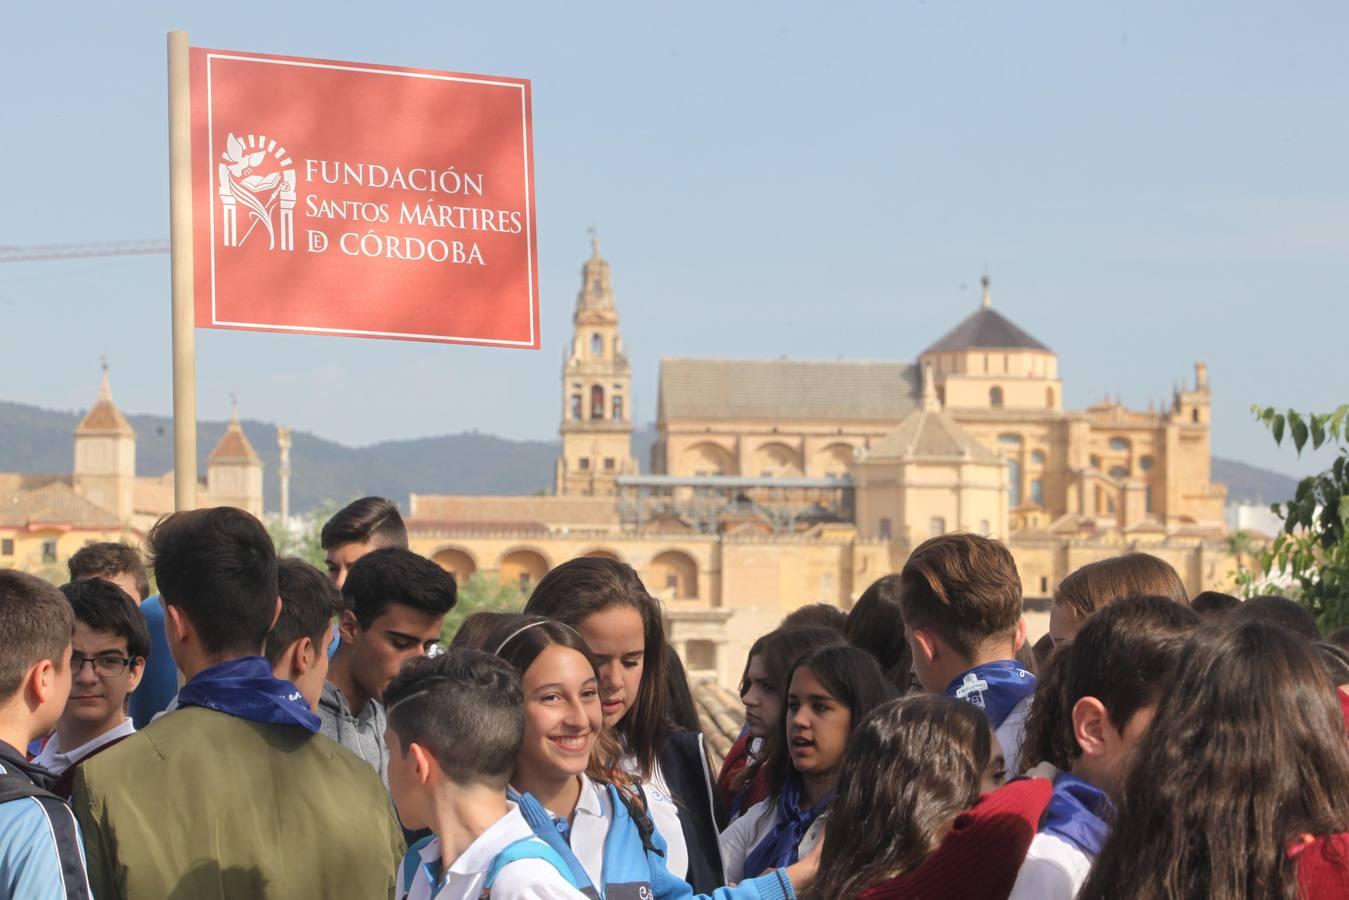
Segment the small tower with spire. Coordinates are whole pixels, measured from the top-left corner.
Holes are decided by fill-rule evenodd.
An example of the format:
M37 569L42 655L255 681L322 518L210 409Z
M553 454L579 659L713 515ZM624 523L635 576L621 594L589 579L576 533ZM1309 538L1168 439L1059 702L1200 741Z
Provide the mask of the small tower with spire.
M102 377L96 401L78 425L74 434L74 461L72 485L77 492L93 503L113 513L123 522L130 521L134 511L135 464L135 431L112 400L108 362L105 357L102 361Z
M591 229L592 254L582 267L582 282L575 311L573 337L565 357L562 376L562 455L557 462L555 488L558 495L613 495L617 476L637 472L637 464L631 453L631 368L623 349L608 262L601 257L599 238Z
M232 506L246 511L259 518L263 516L263 468L260 458L243 431L239 417L237 399L231 396L231 418L225 433L209 455L207 465L207 492L210 506Z

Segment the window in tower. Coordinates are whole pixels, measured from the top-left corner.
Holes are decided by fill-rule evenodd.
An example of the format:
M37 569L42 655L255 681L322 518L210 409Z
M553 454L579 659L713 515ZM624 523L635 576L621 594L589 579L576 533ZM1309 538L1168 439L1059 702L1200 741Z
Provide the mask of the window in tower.
M603 337L598 333L593 333L591 337L591 356L603 356L604 352L604 346Z
M616 466L616 458L608 457L604 459L604 469L607 471L613 471Z
M995 408L999 408L1003 406L1003 392L1001 387L995 386L990 389L989 395L990 399L990 405Z
M603 419L605 411L604 394L604 388L600 385L594 385L591 389L591 419Z
M624 417L623 410L623 400L622 396L617 394L612 397L612 419L617 422L622 421Z
M579 468L582 470L588 470L590 467L590 461L589 457L580 457L578 461L579 463Z
M570 418L573 420L580 420L582 417L582 396L578 393L572 395L570 399Z
M597 277L592 280L592 291L597 294L602 293L602 280Z

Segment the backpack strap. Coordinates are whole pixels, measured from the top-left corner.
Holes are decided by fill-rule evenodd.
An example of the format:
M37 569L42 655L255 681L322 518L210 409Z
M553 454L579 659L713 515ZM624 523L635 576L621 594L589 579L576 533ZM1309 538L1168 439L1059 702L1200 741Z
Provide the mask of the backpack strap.
M572 888L579 888L571 873L569 866L552 847L532 835L519 839L502 849L493 860L487 871L483 884L483 898L488 897L497 877L506 866L517 861L532 859L543 860L553 867Z
M37 803L46 817L57 855L66 900L91 900L92 894L85 866L83 847L73 813L66 802L51 792L37 785L22 773L14 772L0 765L0 803L30 799Z
M434 835L430 835L415 842L408 847L399 869L399 887L401 892L405 893L411 889L421 863L421 852L430 841L434 839Z
M638 830L644 852L653 853L664 858L666 853L655 845L653 838L655 827L648 811L648 803L645 792L640 782L635 782L634 786L638 796L634 797L630 793L614 786L610 792L622 805Z

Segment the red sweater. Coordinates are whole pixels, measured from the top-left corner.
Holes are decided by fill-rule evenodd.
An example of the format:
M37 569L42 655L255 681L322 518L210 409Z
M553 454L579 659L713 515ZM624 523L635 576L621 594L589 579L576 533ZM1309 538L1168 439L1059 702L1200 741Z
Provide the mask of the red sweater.
M1297 873L1304 900L1340 900L1349 896L1349 834L1342 833L1316 839L1312 843L1296 845L1288 852L1297 859Z
M913 871L870 888L858 895L865 900L1004 900L1009 895L1052 793L1052 783L1043 777L1015 781L981 798L970 810L958 817L953 829L937 849Z
M741 782L740 776L750 761L748 747L750 739L747 732L743 732L733 745L725 758L717 780L717 785L723 809L730 811ZM767 797L766 773L762 768L756 774L755 780L748 788L748 792L736 812L741 815L752 806Z

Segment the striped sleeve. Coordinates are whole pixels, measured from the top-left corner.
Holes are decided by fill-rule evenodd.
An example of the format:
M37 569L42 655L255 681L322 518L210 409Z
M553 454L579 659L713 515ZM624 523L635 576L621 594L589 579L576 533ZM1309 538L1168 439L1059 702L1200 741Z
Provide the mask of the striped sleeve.
M90 900L92 893L88 879L80 834L74 815L65 803L49 797L30 797L11 801L0 806L0 894L7 897L41 900Z

